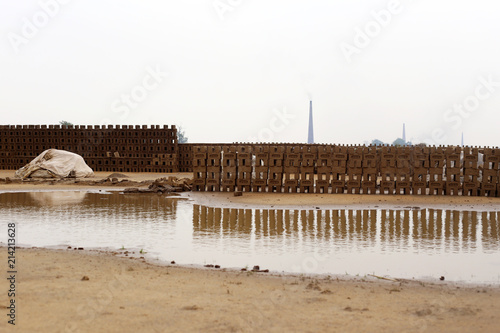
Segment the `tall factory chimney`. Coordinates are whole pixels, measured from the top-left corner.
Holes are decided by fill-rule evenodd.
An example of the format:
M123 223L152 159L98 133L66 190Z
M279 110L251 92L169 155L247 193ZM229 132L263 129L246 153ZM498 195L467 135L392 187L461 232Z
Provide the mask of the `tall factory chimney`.
M405 123L403 123L403 132L402 137L405 147L406 145L406 141L407 143L406 138L405 127Z
M308 139L307 143L310 144L314 144L314 139L313 122L312 105L312 101L310 101L309 120L308 135Z

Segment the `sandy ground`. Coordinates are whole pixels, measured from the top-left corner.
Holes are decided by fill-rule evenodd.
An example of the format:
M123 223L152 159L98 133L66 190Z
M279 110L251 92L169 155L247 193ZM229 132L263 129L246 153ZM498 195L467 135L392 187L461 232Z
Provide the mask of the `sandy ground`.
M332 277L280 276L252 272L228 271L212 268L200 269L154 265L143 260L119 257L115 254L86 251L34 249L17 249L18 273L16 279L16 329L7 323L6 314L8 310L3 305L0 332L264 332L497 332L500 325L500 287L466 286L443 282L428 283L415 281L388 281L370 277L343 279ZM0 285L0 304L7 304L8 281L2 278ZM0 248L2 262L6 262L6 248Z
M288 194L276 193L243 193L243 195L235 197L233 193L199 192L187 192L182 195L192 199L197 203L209 206L226 207L230 208L239 207L243 208L250 207L260 208L261 207L314 209L318 207L322 209L336 208L365 209L372 209L388 207L392 209L414 207L434 208L467 209L496 211L500 209L500 198L492 197L435 196L407 195L367 195L345 194L308 194L292 193Z
M373 277L301 276L281 276L253 272L227 271L223 269L178 267L138 258L141 254L134 254L135 258L123 257L123 253L93 251L34 249L16 249L16 327L7 323L9 282L5 278L0 280L0 319L0 332L264 332L498 332L500 325L500 286L478 286L437 281L433 282L407 280L389 281ZM240 197L234 197L232 193L207 193L184 193L197 203L221 206L278 206L311 207L322 206L379 207L385 205L397 207L433 205L495 210L500 206L499 198L416 196L383 196L305 194L245 193ZM0 191L21 190L48 190L52 189L83 190L96 187L83 184L85 182L49 185L27 182L20 184L0 184ZM164 174L128 174L131 180L142 181L168 176ZM0 247L0 258L7 268L7 249ZM13 177L13 171L0 171L0 178ZM101 171L93 180L106 178L110 173ZM191 177L188 173L174 175L178 177ZM117 189L122 185L111 186Z

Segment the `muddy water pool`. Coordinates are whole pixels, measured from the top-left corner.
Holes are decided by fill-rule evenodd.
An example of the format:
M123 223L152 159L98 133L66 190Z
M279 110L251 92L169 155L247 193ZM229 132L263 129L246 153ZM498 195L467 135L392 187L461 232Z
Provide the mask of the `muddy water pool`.
M424 208L356 210L352 209L300 209L222 208L202 206L190 200L154 194L122 194L118 192L104 192L56 191L52 192L22 192L0 193L0 221L5 230L0 233L0 241L5 245L7 238L7 223L15 222L17 226L17 243L27 246L48 247L72 247L143 250L152 259L194 265L217 264L223 267L243 268L258 265L263 269L279 272L362 275L369 274L404 278L435 279L445 275L446 280L500 284L500 212L429 209Z

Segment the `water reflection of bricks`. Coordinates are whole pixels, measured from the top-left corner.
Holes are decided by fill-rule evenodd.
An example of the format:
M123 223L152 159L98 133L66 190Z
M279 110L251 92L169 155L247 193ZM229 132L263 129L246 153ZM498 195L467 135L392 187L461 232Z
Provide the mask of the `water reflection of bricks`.
M408 249L426 253L444 252L473 253L477 251L496 252L500 244L500 212L455 211L435 209L397 210L349 210L345 209L319 210L255 209L222 208L193 205L193 233L220 235L224 238L241 238L242 233L261 240L281 238L285 245L292 240L331 242L333 244L350 244L354 247L367 247L380 248L385 251Z

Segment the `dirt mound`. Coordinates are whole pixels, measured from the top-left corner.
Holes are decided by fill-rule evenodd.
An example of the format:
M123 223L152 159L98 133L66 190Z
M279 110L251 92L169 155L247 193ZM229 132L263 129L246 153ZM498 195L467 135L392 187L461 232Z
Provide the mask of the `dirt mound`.
M109 175L108 174L107 178L128 178L130 177L126 175L121 173L113 173Z
M159 178L154 181L149 185L147 189L141 188L129 188L125 189L124 193L155 193L176 192L191 191L191 187L194 180L187 178L167 177L169 178Z

